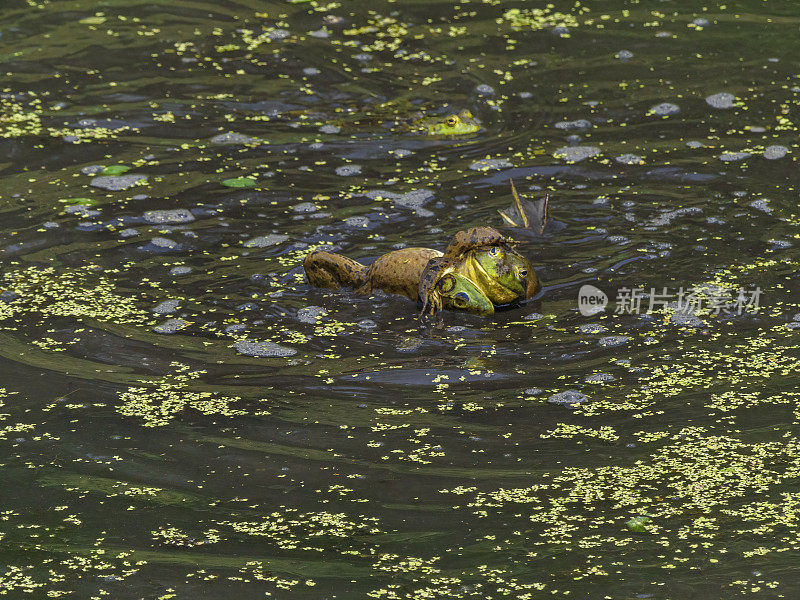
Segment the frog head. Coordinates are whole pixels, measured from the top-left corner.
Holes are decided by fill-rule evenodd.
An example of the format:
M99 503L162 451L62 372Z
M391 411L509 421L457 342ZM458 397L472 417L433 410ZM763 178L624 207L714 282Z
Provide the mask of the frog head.
M472 280L494 305L508 304L516 300L525 298L530 295L528 291L532 283L534 291L538 291L538 280L532 267L527 259L504 245L491 245L473 250L465 259L460 268L459 273Z
M436 287L443 308L477 314L486 316L494 314L494 306L484 293L471 281L464 276L454 273L447 273L438 280Z
M481 129L481 123L474 117L470 111L465 109L457 113L452 113L443 117L427 118L423 119L421 123L429 135L465 135L477 132Z

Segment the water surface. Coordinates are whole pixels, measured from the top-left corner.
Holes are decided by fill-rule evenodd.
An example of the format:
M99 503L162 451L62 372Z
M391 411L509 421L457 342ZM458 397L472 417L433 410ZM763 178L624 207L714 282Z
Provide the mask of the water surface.
M259 598L304 599L673 598L789 597L798 586L800 441L798 430L797 121L799 16L794 2L741 0L705 6L683 0L560 2L539 10L519 1L337 2L11 0L0 7L0 262L0 341L2 478L0 595L16 598ZM510 229L545 284L540 298L487 319L451 312L420 321L415 304L402 298L309 288L299 263L310 249L329 248L365 262L402 245L444 248L455 231L502 223L496 211L509 206L511 176L526 197L550 193L553 219L564 225L541 238ZM703 288L707 298L761 288L760 312L677 315L659 305L650 315L614 314L617 289ZM484 123L481 132L463 137L428 137L407 126L417 112L442 114L467 108ZM595 284L612 299L608 312L586 318L577 311L578 288ZM581 404L557 404L569 389Z

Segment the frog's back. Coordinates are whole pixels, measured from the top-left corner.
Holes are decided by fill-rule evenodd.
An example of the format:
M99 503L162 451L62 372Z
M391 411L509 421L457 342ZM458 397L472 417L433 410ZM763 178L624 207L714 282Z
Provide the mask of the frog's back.
M380 289L388 293L398 293L416 301L419 296L419 283L426 266L431 259L441 256L441 252L427 248L414 247L397 250L383 255L368 267L366 282L357 292L367 294L376 289Z

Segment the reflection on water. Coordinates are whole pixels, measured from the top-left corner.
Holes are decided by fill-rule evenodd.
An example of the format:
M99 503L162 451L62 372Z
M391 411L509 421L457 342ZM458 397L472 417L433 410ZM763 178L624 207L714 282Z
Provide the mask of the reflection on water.
M587 597L598 598L788 597L798 584L800 443L798 423L797 165L797 9L792 2L742 0L706 7L682 0L651 5L613 0L529 8L510 2L256 2L252 0L88 3L80 0L26 0L0 8L0 212L0 335L2 482L0 596L40 598L366 598L390 599ZM307 252L323 247L365 262L404 245L443 248L460 228L503 224L496 212L510 204L509 177L530 198L549 190L556 227L539 239L511 229L545 285L542 298L489 318L451 313L420 321L415 304L399 296L361 297L307 286L299 263ZM647 315L578 313L578 288L594 284L613 300L618 288L704 287L711 293L761 287L760 313L673 315L670 308ZM456 137L430 135L417 126L421 114L440 116L465 109L481 120L481 130Z

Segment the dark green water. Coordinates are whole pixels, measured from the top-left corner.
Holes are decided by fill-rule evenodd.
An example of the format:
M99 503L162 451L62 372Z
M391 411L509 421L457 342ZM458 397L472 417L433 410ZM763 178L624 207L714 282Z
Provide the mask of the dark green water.
M9 598L292 599L792 598L800 586L800 392L798 388L798 123L800 14L796 2L743 0L724 3L608 1L536 3L493 1L323 2L6 0L0 9L0 388L0 594ZM307 251L325 246L366 262L401 245L442 248L460 228L503 225L496 211L510 204L509 176L527 197L550 192L553 218L564 226L539 239L511 229L545 285L541 298L487 319L449 312L420 322L415 305L403 298L311 289L299 265ZM761 288L759 313L614 314L618 288L698 288L712 295ZM466 137L428 137L403 126L413 113L444 114L467 108L484 123L481 132ZM578 313L578 288L595 284L612 299L607 313L586 317ZM101 168L129 166L134 188L103 190ZM569 389L586 396L571 408L552 401ZM251 136L225 145L211 139L227 132ZM247 176L255 186L228 188L221 181ZM252 357L253 343L274 355Z

